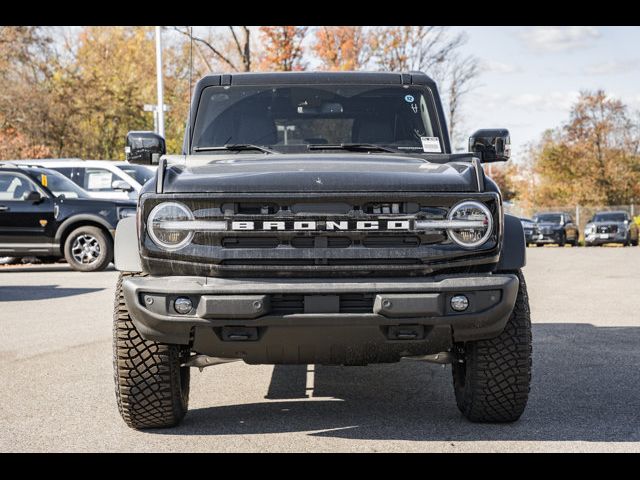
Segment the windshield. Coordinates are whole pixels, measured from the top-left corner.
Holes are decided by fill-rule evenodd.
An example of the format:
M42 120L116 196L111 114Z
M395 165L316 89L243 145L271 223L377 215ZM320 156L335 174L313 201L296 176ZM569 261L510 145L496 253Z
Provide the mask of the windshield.
M600 213L595 215L592 221L595 222L623 222L627 219L625 213Z
M36 179L42 186L46 187L57 197L63 195L67 198L92 198L85 191L63 175L51 170L47 170L37 175Z
M420 87L355 85L287 86L278 87L250 86L210 87L203 90L197 112L191 153L197 153L199 149L237 144L249 144L268 147L280 152L308 151L308 145L372 144L409 152L443 153L443 146L434 109L434 103L430 90ZM317 152L323 149L313 148Z
M118 164L116 165L120 170L134 178L140 185L144 185L148 181L154 176L154 169L141 165L129 164L127 163L122 165Z
M541 214L536 217L536 221L540 223L546 223L561 224L562 222L562 216L558 214Z

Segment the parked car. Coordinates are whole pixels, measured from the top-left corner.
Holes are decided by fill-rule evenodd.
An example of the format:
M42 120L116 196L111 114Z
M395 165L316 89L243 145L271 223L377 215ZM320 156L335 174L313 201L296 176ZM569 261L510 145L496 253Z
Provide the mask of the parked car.
M525 238L526 245L535 244L538 240L542 240L543 238L542 234L541 234L537 223L531 219L525 218L520 218L521 223L523 227Z
M97 198L120 199L136 199L144 183L153 177L156 167L132 164L122 161L87 160L77 159L40 159L38 160L17 160L10 162L16 164L41 166L57 171L70 179L84 190L92 197Z
M534 215L533 219L538 225L539 230L542 237L535 242L537 246L541 246L545 244L556 244L563 247L567 243L573 246L579 246L579 228L574 222L572 216L564 212L545 212Z
M604 211L596 213L586 226L584 233L586 246L603 245L609 243L621 243L625 246L631 245L638 246L638 227L632 220L631 216L626 211Z
M153 132L129 132L126 142L128 161L149 165L158 158L157 176L142 188L137 217L124 219L117 227L115 265L122 272L117 282L114 321L114 376L119 414L130 427L138 429L177 426L188 410L190 367L201 368L238 360L251 364L305 364L360 365L397 362L404 358L452 365L454 395L461 413L476 422L515 422L527 404L531 369L531 329L528 300L523 273L526 251L519 218L503 213L500 189L480 164L510 159L510 136L507 129L478 129L469 140L469 153L452 153L444 112L435 82L420 72L281 72L255 74L237 73L206 76L197 84L182 155L166 155L166 141Z
M64 257L73 269L81 271L95 271L105 269L113 259L114 232L120 219L136 215L136 202L131 200L94 199L74 183L58 172L46 168L0 164L0 256L22 257L27 256L50 259L57 259Z

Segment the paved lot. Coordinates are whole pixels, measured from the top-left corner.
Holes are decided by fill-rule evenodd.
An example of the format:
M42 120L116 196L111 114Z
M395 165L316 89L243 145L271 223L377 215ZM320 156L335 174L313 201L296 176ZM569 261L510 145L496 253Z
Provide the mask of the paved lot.
M65 265L0 269L0 451L512 451L640 451L640 248L562 249L549 247L530 250L526 270L534 324L534 370L530 404L519 422L509 425L474 425L462 419L454 403L449 367L406 361L393 365L361 367L291 367L249 366L239 362L192 372L191 409L182 426L175 429L139 433L127 428L119 417L114 398L111 359L111 314L116 271L83 274L70 271Z

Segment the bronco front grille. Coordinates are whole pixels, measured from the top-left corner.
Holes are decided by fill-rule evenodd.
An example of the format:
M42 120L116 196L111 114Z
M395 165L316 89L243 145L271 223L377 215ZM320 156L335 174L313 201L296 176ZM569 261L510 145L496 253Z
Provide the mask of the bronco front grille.
M377 193L269 194L231 194L187 194L143 195L141 216L144 220L157 204L164 201L181 202L192 211L196 220L225 223L228 229L217 231L197 231L188 245L178 251L166 252L157 247L144 232L145 222L140 236L143 261L150 271L162 271L162 261L166 262L166 268L182 274L198 273L210 276L259 275L339 275L367 274L386 275L415 275L428 273L436 269L454 267L468 259L474 259L474 264L495 263L499 250L499 240L502 234L502 213L498 194L492 192L472 193L386 193ZM461 201L471 199L483 202L493 214L494 233L485 244L475 249L463 249L450 240L445 229L416 230L416 222L446 220L450 208ZM297 222L312 222L314 230L303 231L292 227ZM378 221L379 229L360 229L360 222L367 226ZM265 222L274 223L274 229L264 230Z
M347 237L337 237L316 235L318 236L294 237L289 240L272 237L223 237L220 241L222 246L226 248L244 249L261 248L275 248L281 246L290 246L294 248L315 248L319 247L330 248L347 248L353 245L361 245L367 248L389 248L416 247L420 245L421 241L419 236L404 236L400 235L392 236L371 236L363 238L360 240ZM195 243L205 245L214 243L206 238L205 234L195 239Z

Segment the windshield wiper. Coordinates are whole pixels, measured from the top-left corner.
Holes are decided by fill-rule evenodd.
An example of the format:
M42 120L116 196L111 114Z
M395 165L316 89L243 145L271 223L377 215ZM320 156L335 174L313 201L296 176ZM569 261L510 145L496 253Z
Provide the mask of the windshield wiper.
M280 152L261 146L252 144L227 144L220 146L214 146L194 147L194 152L219 151L247 151L254 150L261 151L265 153L275 154Z
M399 153L398 149L395 149L378 145L365 143L343 143L339 144L310 144L306 146L310 150L333 150L337 149L351 151L378 151L394 153Z

